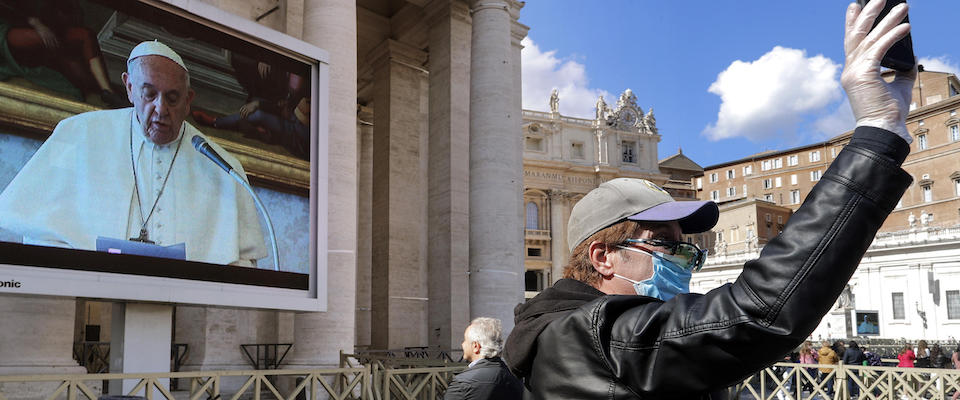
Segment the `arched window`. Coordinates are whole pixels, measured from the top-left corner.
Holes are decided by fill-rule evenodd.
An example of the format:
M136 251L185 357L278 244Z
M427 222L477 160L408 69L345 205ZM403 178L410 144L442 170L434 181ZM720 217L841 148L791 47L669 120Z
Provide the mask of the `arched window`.
M528 202L526 206L526 229L534 230L539 229L538 209L537 205L533 202Z

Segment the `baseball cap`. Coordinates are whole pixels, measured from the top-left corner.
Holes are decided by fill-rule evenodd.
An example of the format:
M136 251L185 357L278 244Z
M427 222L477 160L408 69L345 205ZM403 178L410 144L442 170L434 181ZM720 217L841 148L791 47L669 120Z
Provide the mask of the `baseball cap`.
M573 207L568 225L568 244L571 252L579 244L597 232L613 224L624 220L647 221L678 221L683 233L687 234L704 232L712 228L717 222L719 215L718 206L712 201L676 201L663 189L648 180L631 178L616 178L603 183L588 193Z
M151 41L146 41L142 42L133 48L127 60L128 65L133 60L139 57L153 55L165 57L175 62L186 71L187 69L184 63L179 55L166 45L156 40Z

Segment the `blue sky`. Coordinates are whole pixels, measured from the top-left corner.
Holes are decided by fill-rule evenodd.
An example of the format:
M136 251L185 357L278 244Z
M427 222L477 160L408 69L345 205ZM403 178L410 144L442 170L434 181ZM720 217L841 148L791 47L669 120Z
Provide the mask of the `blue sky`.
M843 22L847 2L834 0L783 1L779 0L706 1L624 0L585 1L557 0L528 0L519 20L530 27L523 52L523 98L525 109L547 110L550 89L560 88L560 109L563 114L592 118L597 95L603 95L608 104L615 104L617 96L627 88L632 89L644 111L653 107L662 139L658 146L660 159L673 155L681 145L685 155L704 166L726 162L766 150L783 149L824 140L853 127L853 120L838 81L843 64ZM927 69L960 73L960 0L912 0L910 15L915 52Z

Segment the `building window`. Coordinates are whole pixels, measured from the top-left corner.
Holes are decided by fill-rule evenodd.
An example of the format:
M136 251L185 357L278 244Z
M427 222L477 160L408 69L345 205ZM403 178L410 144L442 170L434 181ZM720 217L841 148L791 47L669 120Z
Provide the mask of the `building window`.
M919 134L921 135L917 135L917 140L918 148L919 150L923 150L927 149L927 139L925 134Z
M719 191L715 190L711 192L711 200L716 201L720 200L719 199Z
M919 119L921 120L918 120L918 126L922 126L921 127L925 125L925 121L923 119Z
M772 221L772 217L771 214L767 213L765 215L765 220L766 222L770 222Z
M528 247L527 250L527 256L530 257L542 257L542 249L540 248L532 247Z
M956 178L958 179L954 179L953 182L955 186L955 194L958 196L960 196L960 178Z
M729 187L727 190L727 197L734 197L736 194L736 188L734 187Z
M777 218L778 224L782 224L783 222L783 217L782 215L778 215Z
M534 230L539 229L538 216L538 206L533 202L528 202L526 206L526 229L530 229Z
M718 174L716 173L711 173L710 176L710 183L716 183L718 180Z
M717 231L717 242L719 243L724 241L723 231L721 230L719 231Z
M778 159L773 160L773 168L782 168L783 164L782 162L783 162L782 158L778 158Z
M622 141L621 145L622 147L622 161L625 163L636 163L636 143L632 141Z
M765 194L764 196L764 200L773 203L774 201L774 199L772 194Z
M702 189L702 179L701 177L697 177L696 180L696 188L698 189Z
M923 186L922 189L923 202L932 202L932 185L926 185L928 186Z
M791 185L797 185L798 181L797 176L796 174L792 174L790 177L790 181Z
M726 176L728 180L730 179L734 179L735 177L735 171L732 169L727 171Z
M960 319L960 290L946 290L947 316L948 319Z
M819 162L820 160L820 151L811 151L809 154L809 161L812 162Z
M782 185L782 178L780 177L775 177L775 186L777 187L781 187Z
M787 157L787 165L790 166L794 166L798 164L798 156L796 155L791 155Z
M764 189L768 189L772 188L772 181L770 178L767 178L763 179L763 187Z
M831 154L831 158L836 158L836 148L831 148L830 150Z
M543 270L527 270L524 275L525 281L525 291L539 291L543 290Z
M570 155L572 159L585 159L584 152L584 143L572 142L571 147Z
M954 142L960 140L960 125L956 124L955 124L948 127L948 131L949 141Z
M744 176L751 175L752 173L752 165L747 165L743 167L743 174Z
M799 204L800 202L800 191L798 190L792 190L790 193L791 204Z
M747 186L745 183L742 187L742 193L745 197L747 194Z
M763 160L761 163L761 170L764 171L770 170L772 166L772 160Z
M543 140L541 138L531 137L526 137L526 150L533 151L542 151L543 144Z
M901 320L905 319L904 298L904 294L901 292L891 292L892 298L892 303L893 319L897 320Z
M810 171L810 178L811 182L815 182L820 180L821 178L821 174L822 174L820 170Z

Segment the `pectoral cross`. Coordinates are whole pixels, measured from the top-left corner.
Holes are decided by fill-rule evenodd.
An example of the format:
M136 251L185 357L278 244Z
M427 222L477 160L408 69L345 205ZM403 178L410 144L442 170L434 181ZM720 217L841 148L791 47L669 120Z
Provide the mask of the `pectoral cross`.
M131 238L128 240L132 241L136 241L150 244L154 244L156 243L148 239L148 233L145 227L141 227L140 233L139 237L135 238Z

